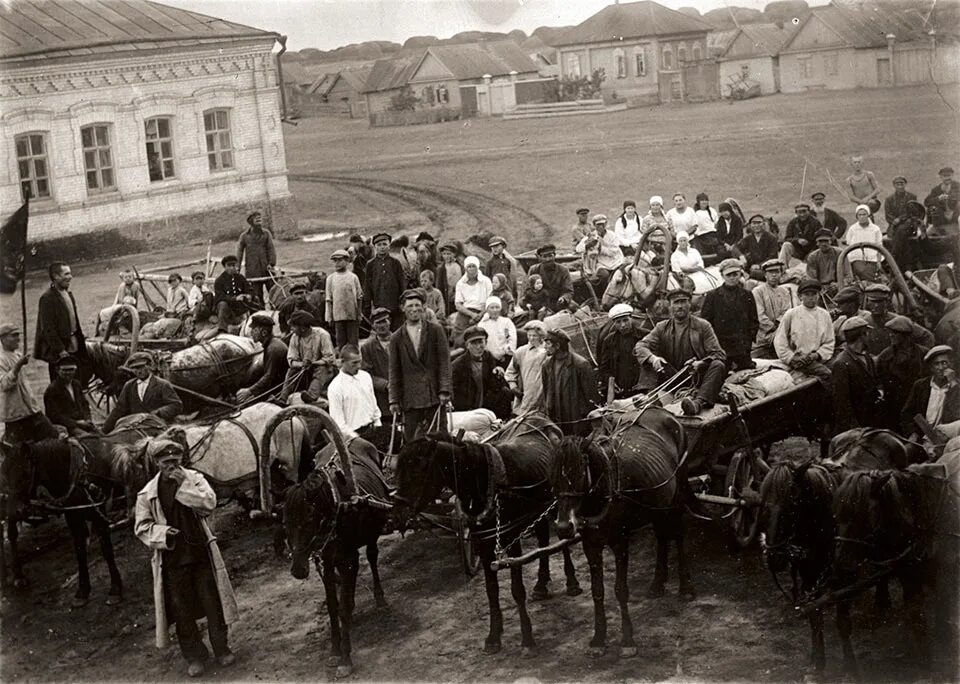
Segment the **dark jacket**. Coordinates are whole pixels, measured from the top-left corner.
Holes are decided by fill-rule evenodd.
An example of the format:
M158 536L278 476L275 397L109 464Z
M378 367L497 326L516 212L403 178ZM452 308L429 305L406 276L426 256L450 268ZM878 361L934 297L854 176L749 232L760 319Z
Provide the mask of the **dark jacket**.
M615 328L605 332L603 328L598 335L598 349L597 356L602 390L606 386L608 378L613 377L618 391L618 396L627 396L631 394L630 390L636 385L639 378L639 365L633 355L633 350L636 344L645 335L640 321L632 320L632 327L624 333Z
M739 241L743 239L743 224L740 218L732 211L729 221L721 215L715 223L715 229L718 237L724 244L731 245L736 245Z
M246 260L244 273L248 278L257 277L263 277L268 275L268 268L276 265L276 254L272 234L267 229L262 229L257 233L251 226L241 234L238 241L237 254L238 262L242 263Z
M680 326L671 318L657 323L653 330L645 336L637 346L635 351L638 362L643 365L652 354L662 357L675 369L679 369L690 359L726 361L726 354L721 346L711 325L704 319L690 314L686 326ZM674 351L688 346L692 354L687 356L675 355Z
M884 427L896 431L900 430L900 416L914 383L925 374L926 369L923 358L928 351L927 347L913 344L905 350L896 350L892 345L882 351L877 359L877 372L884 394Z
M570 272L563 264L555 263L556 268L549 271L543 270L543 264L537 263L529 269L528 277L535 274L540 275L543 283L543 291L547 293L548 302L547 307L552 310L557 307L557 300L563 297L570 299L573 295L573 286Z
M933 187L923 202L928 209L928 215L931 225L937 226L942 225L957 224L960 217L958 210L960 203L960 181L952 180L946 193L943 190L940 184ZM947 200L939 200L940 194L947 194Z
M482 402L478 402L479 390L472 369L472 356L468 353L464 353L450 365L453 384L453 405L455 410L462 411L484 408L494 412L500 420L509 418L512 394L505 392L506 384L502 376L494 373L497 364L490 351L484 351L481 361Z
M879 383L874 361L868 352L857 356L845 348L834 360L831 367L831 377L834 418L834 431L839 432L859 427L883 427L882 407L878 390Z
M931 377L927 376L918 380L913 384L901 414L901 429L903 435L909 436L919 431L914 419L915 415L925 416L931 393ZM960 384L955 384L947 390L940 423L948 423L960 420Z
M444 299L445 311L449 314L456 311L454 300L453 289L448 282L445 263L441 260L437 265L434 271L435 275L435 287L441 292ZM460 266L461 276L464 271L462 260L458 259L456 261Z
M588 361L571 350L559 358L556 354L545 359L542 369L544 405L547 416L563 429L571 423L582 420L596 405L598 401L597 385L594 370Z
M365 300L370 303L371 307L384 307L392 311L398 311L400 307L400 298L406 286L406 276L402 265L400 261L389 255L381 257L375 257L366 266L365 282L363 283Z
M438 324L422 321L422 327L419 350L415 350L404 323L392 334L389 347L389 402L399 404L402 410L429 408L439 405L439 393L451 393L450 355L446 335Z
M362 369L371 376L375 394L383 417L389 416L389 375L390 371L389 352L377 339L375 335L371 336L360 343L360 349L362 361Z
M885 349L892 345L891 332L884 324L888 321L880 322L876 321L871 313L863 318L868 323L867 338L867 349L875 358ZM929 348L933 347L935 343L934 335L928 330L915 322L911 322L913 327L912 341L916 344Z
M71 381L73 396L68 393L65 382L58 378L49 385L44 393L44 412L52 423L66 427L71 434L77 429L77 421L91 421L91 414L89 405L79 381L75 379Z
M119 418L138 413L151 413L164 420L168 421L180 414L183 410L183 405L172 384L152 374L142 401L139 396L136 377L125 384L118 397L116 405L107 418L103 426L103 432L111 432Z
M752 346L759 328L756 302L751 293L741 286L729 287L725 284L707 293L704 299L700 314L712 326L721 346L729 359L733 357L749 359Z
M759 242L753 235L748 235L741 239L735 246L746 259L746 268L748 269L754 265L761 265L764 261L777 257L779 247L777 238L768 232L762 231Z
M288 321L290 316L294 311L299 310L305 311L313 316L316 326L322 326L324 322L323 312L316 307L310 304L306 295L297 294L286 297L278 308L279 324L282 333L286 334L290 329Z
M884 201L883 206L885 219L888 225L891 225L899 218L906 215L907 206L909 201L917 201L916 195L905 190L901 197L895 192L887 197Z
M262 373L257 381L247 389L256 397L272 389L279 392L286 376L288 368L287 355L288 351L287 344L272 336L263 351L263 358Z
M835 211L825 206L822 211L823 217L817 219L821 221L823 228L831 232L836 240L841 240L845 235L848 223L842 216Z
M822 224L813 214L809 214L803 219L796 215L788 224L784 236L784 242L790 242L794 247L794 257L800 259L804 259L810 251L816 247L816 235L818 231L822 229ZM801 238L807 241L807 245L801 245L799 241Z
M86 357L86 347L74 296L72 292L67 291L77 325L71 330L69 313L66 303L58 290L52 285L40 296L35 337L34 357L50 363L56 360L62 352L68 349L72 336L76 335L78 343L77 356Z
M239 273L231 274L224 272L217 277L214 282L214 296L215 304L221 301L233 301L240 295L253 293L252 287L245 277Z

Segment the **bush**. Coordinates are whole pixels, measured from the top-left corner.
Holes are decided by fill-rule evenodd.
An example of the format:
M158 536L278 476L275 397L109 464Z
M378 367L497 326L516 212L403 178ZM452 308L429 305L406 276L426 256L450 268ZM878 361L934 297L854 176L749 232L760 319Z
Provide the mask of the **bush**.
M401 91L391 98L390 104L387 111L412 111L416 110L417 106L422 101L414 93L411 87L406 86Z
M592 72L591 76L581 76L577 77L567 76L561 79L559 83L559 101L573 101L585 99L594 99L600 96L602 82L605 80L605 72L603 68L598 68Z

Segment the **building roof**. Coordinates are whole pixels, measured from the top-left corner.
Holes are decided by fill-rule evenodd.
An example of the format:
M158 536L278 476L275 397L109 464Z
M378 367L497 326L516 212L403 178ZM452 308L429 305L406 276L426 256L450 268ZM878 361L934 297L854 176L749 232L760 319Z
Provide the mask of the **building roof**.
M366 80L363 92L376 92L390 90L404 87L408 82L415 68L419 64L422 53L378 60L374 64Z
M146 0L16 0L11 3L0 3L0 59L34 58L41 56L65 56L153 49L170 45L188 46L241 38L270 38L275 33Z
M638 2L609 5L578 25L570 29L554 42L557 47L561 46L586 44L622 40L622 39L691 33L705 33L712 30L712 26L702 20L668 8L650 0L643 0Z
M514 71L518 73L538 72L538 66L516 42L510 40L487 43L480 43L441 45L428 47L417 63L417 68L428 53L437 58L457 80L481 79L484 75L499 76L509 74Z
M854 0L836 0L828 6L811 8L810 13L800 24L783 47L783 51L790 50L794 38L801 33L804 26L816 18L833 30L845 44L857 48L884 47L887 43L886 35L893 34L898 42L907 42L921 38L925 35L923 19L920 15L909 12L893 12L874 3Z
M718 56L723 54L739 33L739 28L722 30L714 30L707 34L707 48L708 56L713 57Z
M781 50L792 35L792 31L778 26L772 23L760 23L758 24L743 24L740 28L735 30L735 35L728 43L725 50L720 56L725 57L732 47L737 38L741 33L747 37L752 45L752 49L749 53L737 52L737 57L773 57L778 56Z
M356 69L345 69L340 71L337 76L347 82L352 89L358 92L363 92L366 84L366 80L370 72L370 68L360 68Z
M305 88L314 82L314 78L303 66L296 62L288 62L281 57L281 65L284 82L289 85L299 86Z

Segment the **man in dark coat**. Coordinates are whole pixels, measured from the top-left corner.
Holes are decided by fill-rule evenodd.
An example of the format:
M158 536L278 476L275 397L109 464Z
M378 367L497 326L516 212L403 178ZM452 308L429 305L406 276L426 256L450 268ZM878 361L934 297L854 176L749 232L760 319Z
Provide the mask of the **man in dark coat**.
M276 265L276 253L272 233L262 228L262 217L260 211L255 211L247 217L248 228L238 238L237 257L238 263L243 263L245 258L245 275L247 279L268 277ZM264 301L264 281L251 282L252 293L262 302Z
M367 372L371 377L377 402L385 421L390 414L389 389L389 379L390 365L389 348L391 336L390 323L390 312L384 308L377 308L372 311L371 316L372 335L361 343L360 348L362 362L361 369Z
M868 311L868 315L864 318L868 326L867 335L867 349L875 357L892 344L891 332L885 325L892 317L889 311L891 291L889 287L880 283L874 283L865 288L864 308ZM911 321L913 330L912 338L916 343L931 348L934 344L934 336L929 330Z
M746 260L745 268L749 269L754 265L759 266L769 260L777 257L779 245L776 237L769 232L766 218L760 214L751 216L745 230L747 234L736 244L736 248Z
M630 305L621 303L613 306L608 315L612 325L608 331L605 327L598 336L598 364L602 385L605 390L607 403L617 398L629 397L636 393L635 387L639 378L639 367L633 356L633 349L644 334L640 322L632 317L633 309Z
M55 364L61 355L70 354L74 355L81 369L81 378L86 377L82 367L89 364L84 335L80 325L76 302L70 288L73 276L70 267L65 262L52 262L48 268L51 285L40 297L35 338L34 357L48 363L49 376L52 382L57 376Z
M693 372L696 389L692 395L682 400L681 407L685 415L696 415L703 409L712 407L716 402L726 374L726 356L711 325L704 319L690 314L690 293L682 289L676 289L666 294L670 302L671 318L660 322L635 346L634 355L641 366L649 364L655 372L665 377L669 377L689 363Z
M721 286L707 293L701 309L701 317L711 325L726 356L727 369L740 370L754 368L751 351L759 326L756 302L752 294L744 288L741 281L742 273L739 260L731 258L723 261L719 267L724 281Z
M258 379L250 386L237 391L237 398L239 402L246 403L252 400L264 401L272 397L266 396L271 393L279 395L285 380L288 368L288 349L286 344L274 336L274 321L270 316L263 314L255 314L250 321L250 334L253 340L260 343L263 348L263 359L261 373Z
M401 299L406 283L406 276L401 262L390 255L391 235L379 232L373 239L376 256L365 266L364 299L373 308L383 307L390 311L392 329L396 329L403 320L404 316L401 310Z
M547 244L536 249L539 262L531 267L528 276L536 274L541 277L543 285L543 291L547 293L548 308L552 311L557 311L563 306L571 301L573 296L573 285L570 272L564 265L556 263L556 247L552 244Z
M830 296L835 295L839 288L837 265L840 250L832 244L833 236L826 228L816 234L816 244L817 248L809 253L806 258L806 276L820 283L822 289Z
M543 394L545 411L549 418L560 427L564 434L584 436L590 433L590 424L587 418L588 413L595 408L599 400L595 373L589 362L581 356L569 349L569 336L562 330L549 330L543 343L547 356L542 368Z
M935 227L948 226L957 226L960 219L960 182L953 180L954 169L950 167L944 167L939 170L940 183L931 189L924 201L924 205L928 207L930 224Z
M137 413L150 413L166 421L173 419L183 411L183 404L171 383L154 375L152 371L153 363L152 357L147 352L136 352L126 361L126 366L136 376L125 384L118 397L116 405L103 424L103 432L111 432L120 418Z
M810 205L804 202L795 206L795 217L788 223L784 236L784 240L779 257L781 261L789 267L791 258L803 260L815 246L816 234L823 228L820 222L810 211Z
M831 386L833 403L834 431L839 432L859 427L881 427L883 423L882 404L882 396L879 390L879 380L873 359L866 350L866 336L867 324L861 317L853 316L843 324L841 332L844 337L844 349L832 363Z
M914 342L912 322L904 316L895 316L884 325L891 331L892 344L881 352L877 360L877 371L884 395L884 427L896 431L900 430L900 414L906 402L910 390L916 381L926 373L926 367L923 360L929 349Z
M947 438L956 436L960 429L960 384L957 380L954 364L955 351L947 345L936 345L924 357L929 373L914 383L901 414L901 431L904 436L909 436L916 440L923 436L915 420L916 415L923 417L930 426L940 432Z
M504 377L504 371L486 348L487 332L482 328L473 325L464 332L464 347L466 352L450 365L453 384L453 408L458 411L464 411L482 408L492 411L499 419L506 420L510 415L512 394L507 387Z
M90 408L81 384L76 378L77 362L73 356L68 355L62 357L56 362L57 378L49 385L44 393L44 412L52 423L65 427L71 436L98 431L92 422Z
M243 313L256 305L253 301L253 291L250 284L243 275L238 273L239 263L235 255L226 255L221 261L224 271L214 280L214 302L218 319L218 327L225 332L237 333L239 329L239 318Z
M835 211L825 206L825 201L826 197L825 193L817 191L810 196L814 206L812 211L816 217L821 223L824 229L830 232L832 242L835 243L844 238L849 223L839 214Z
M911 270L922 268L921 255L921 245L927 231L926 218L926 207L918 201L909 201L902 212L888 227L887 234L892 240L892 256L902 271ZM946 268L947 272L952 274L952 269ZM943 281L941 281L941 291L943 288Z
M883 205L885 219L888 226L892 226L898 219L906 214L908 203L917 201L916 195L910 192L906 191L907 179L903 176L897 176L892 181L895 189L892 194L885 198Z
M302 282L297 282L290 286L288 295L282 302L278 308L280 327L281 332L285 335L289 332L289 317L297 310L305 311L311 315L318 326L323 322L323 313L316 307L311 304L308 298L308 288L306 284Z
M430 423L440 404L447 404L451 398L451 377L449 349L445 333L440 325L424 320L424 293L415 289L404 292L402 298L405 322L391 335L389 350L389 407L391 414L403 413L404 439L409 443Z

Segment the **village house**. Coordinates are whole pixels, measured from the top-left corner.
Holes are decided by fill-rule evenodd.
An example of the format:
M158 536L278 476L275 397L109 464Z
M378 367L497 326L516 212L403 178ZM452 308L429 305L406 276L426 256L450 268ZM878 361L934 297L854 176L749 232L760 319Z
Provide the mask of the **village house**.
M708 58L707 36L712 27L702 20L670 9L651 0L609 5L562 35L555 43L562 77L590 76L597 69L604 69L603 93L609 97L613 94L634 104L647 104L695 99L708 99L716 94L718 80L716 64L703 62Z
M258 208L276 232L292 224L292 198L288 190L276 55L277 34L144 0L109 2L19 0L0 6L0 139L8 151L0 165L0 205L8 212L30 198L30 241L58 241L63 254L89 252L100 245L112 250L195 239L233 237L245 227L245 215Z
M722 97L731 97L731 87L743 82L759 85L761 95L773 94L780 91L780 74L779 53L790 35L790 31L775 24L760 23L756 24L745 24L736 29L725 50L718 58L720 67L719 72Z
M934 27L925 24L923 15L913 12L894 12L872 2L834 2L827 6L811 8L780 52L781 92L799 92L816 89L845 89L931 83L956 82L960 65L955 36L940 36Z
M367 116L367 105L364 93L366 79L370 72L368 68L359 69L344 69L328 75L321 87L327 103L334 106L337 114L347 115L353 118L361 118Z

